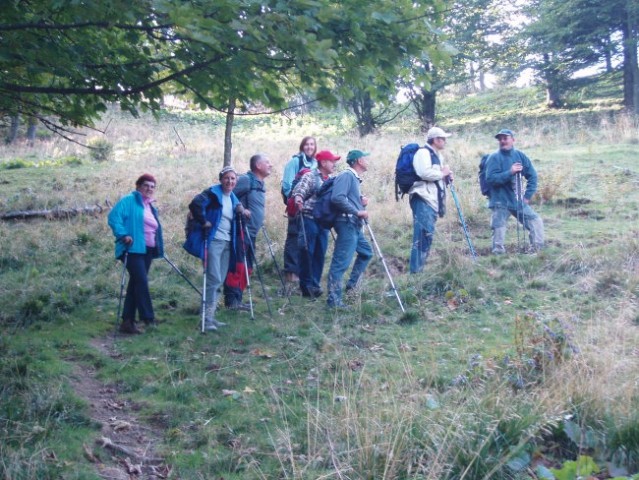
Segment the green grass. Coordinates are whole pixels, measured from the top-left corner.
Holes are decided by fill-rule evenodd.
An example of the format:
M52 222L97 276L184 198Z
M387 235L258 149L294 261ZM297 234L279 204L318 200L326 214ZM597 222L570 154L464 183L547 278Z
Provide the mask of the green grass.
M639 243L637 239L637 125L624 117L564 115L552 120L537 115L538 94L529 90L441 104L441 113L456 132L445 155L456 173L457 189L480 261L473 265L452 204L446 217L438 222L434 249L425 272L415 277L405 274L412 229L407 200L396 203L388 186L398 146L417 128L358 140L341 120L325 118L241 120L234 139L235 163L242 171L251 152L267 151L276 167L268 182L267 226L280 265L285 226L278 186L282 166L304 134L315 133L323 146L342 153L355 146L374 153L363 186L371 199L371 223L408 313L402 316L378 258L370 264L360 295L352 299L353 314L328 313L322 301L277 297L279 279L263 238L258 241L258 257L273 310L271 319L256 276L252 281L257 320L221 309L219 319L230 324L217 335L199 335L199 297L165 262L155 261L149 278L160 327L135 338L117 338L115 355L107 355L92 345L114 334L121 265L113 259L112 238L103 215L0 223L0 438L0 470L5 478L98 478L83 454L83 444L92 444L99 431L87 416L87 406L72 390L69 379L75 367L95 369L99 381L112 385L135 407L136 416L162 431L162 444L155 449L173 466L173 478L385 478L389 479L530 478L536 460L558 467L581 452L592 456L601 468L607 460L636 473L639 454L634 436L637 426L636 357ZM209 115L172 112L158 123L116 117L109 130L115 156L111 162L0 169L1 211L73 206L116 200L143 170L158 176L158 196L168 256L197 284L202 267L181 250L185 209L192 196L213 181L220 166L219 123ZM548 248L538 255L490 256L489 214L476 182L478 151L495 148L493 127L525 110L530 116L516 142L537 164L543 197L535 206L546 223ZM34 159L78 154L67 145L39 146ZM574 424L589 432L593 444L585 446L574 435ZM0 150L2 162L25 157L19 150ZM516 247L516 231L511 221L508 237L510 249ZM188 147L175 146L175 126Z

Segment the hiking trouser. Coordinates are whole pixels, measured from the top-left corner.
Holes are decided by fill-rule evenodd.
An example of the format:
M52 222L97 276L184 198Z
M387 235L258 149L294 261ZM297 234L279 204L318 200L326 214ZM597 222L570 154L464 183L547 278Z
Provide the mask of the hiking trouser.
M437 219L437 212L431 207L427 203L423 198L416 194L412 194L409 201L413 216L414 227L413 232L413 240L411 249L409 267L412 274L423 272L422 271L429 255L435 231L435 227Z
M209 323L214 320L219 296L219 290L225 279L228 271L230 257L231 241L214 239L209 244L207 263L206 295L205 300L206 300L205 321Z
M243 297L243 289L235 286L229 286L227 282L225 282L223 288L225 307L233 307L242 303ZM249 246L251 245L255 246L256 238L251 236L251 243L249 244L247 240L245 253L249 270L252 270L253 266L253 259L254 253ZM241 244L241 240L237 239L238 244Z
M539 216L528 204L524 204L523 210L519 211L502 207L495 207L491 208L492 212L491 222L492 234L492 253L505 253L505 239L507 221L511 215L518 219L523 226L529 233L530 244L536 249L542 248L544 244L544 227L542 219Z
M285 273L299 275L299 256L298 237L299 229L297 217L288 217L287 234L284 246L284 262L283 269Z
M325 260L325 256L328 245L328 238L329 230L322 228L312 217L304 216L304 232L300 229L298 237L298 246L300 251L299 266L300 264L299 277L300 288L303 293L310 293L321 290L321 278Z
M155 319L151 298L148 285L148 274L153 258L155 251L155 247L147 247L147 251L145 254L129 253L126 266L129 276L128 284L122 312L122 318L126 321L135 322L136 310L140 320L148 322Z
M328 295L327 300L328 306L333 307L342 306L342 279L352 260L355 253L357 254L347 285L347 289L356 287L365 269L373 255L372 248L364 236L362 229L356 225L353 218L339 216L334 225L336 236L333 255L328 275L327 284Z

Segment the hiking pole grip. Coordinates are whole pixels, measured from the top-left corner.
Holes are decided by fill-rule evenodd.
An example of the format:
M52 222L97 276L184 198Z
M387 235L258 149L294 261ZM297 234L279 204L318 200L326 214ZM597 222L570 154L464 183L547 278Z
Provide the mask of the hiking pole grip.
M374 245L381 260L397 300L403 313L405 313L405 309L403 305L400 297L389 270L382 253L371 228L367 220L364 220L365 225L366 225Z

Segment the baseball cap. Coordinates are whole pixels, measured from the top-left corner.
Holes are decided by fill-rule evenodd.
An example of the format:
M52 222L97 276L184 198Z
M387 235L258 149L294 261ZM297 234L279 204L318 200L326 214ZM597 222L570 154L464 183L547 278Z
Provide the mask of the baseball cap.
M370 153L361 151L362 150L352 150L348 152L346 160L349 165L351 165L355 163L358 159L370 155Z
M321 161L328 160L337 161L341 159L341 157L339 156L334 155L331 151L327 150L322 150L315 155L315 157L317 161Z
M513 131L509 129L501 129L495 136L496 140L497 139L502 135L514 137L515 136Z
M446 138L451 136L452 134L451 133L447 133L442 129L438 127L433 127L428 130L427 135L427 140L429 140L437 138Z

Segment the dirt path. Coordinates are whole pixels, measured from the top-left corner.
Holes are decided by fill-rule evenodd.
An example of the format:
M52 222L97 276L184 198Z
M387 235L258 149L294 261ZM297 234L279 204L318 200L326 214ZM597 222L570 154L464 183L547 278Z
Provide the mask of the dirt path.
M120 397L115 386L105 385L95 378L96 370L77 363L70 381L77 395L89 402L89 417L103 426L93 445L84 445L85 457L95 465L97 471L102 478L112 480L127 480L131 479L156 480L167 478L171 470L162 457L157 454L155 446L161 444L162 432L145 424L135 415L136 405ZM113 336L92 341L93 346L102 353L116 359L121 358L114 348Z

